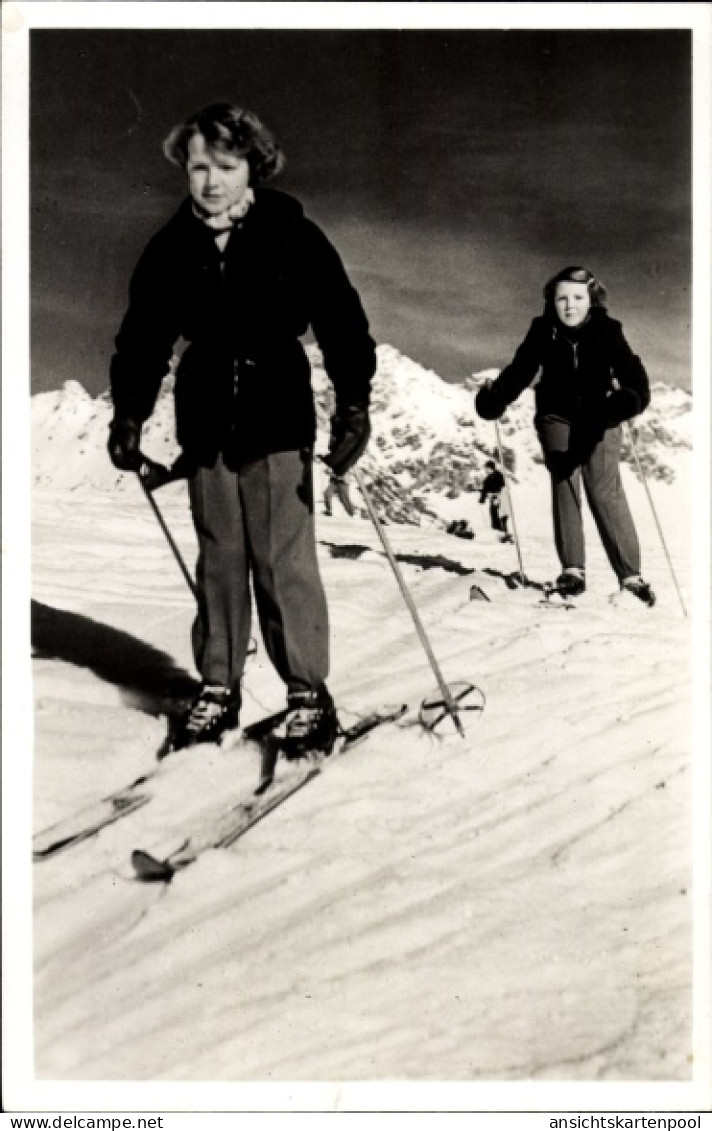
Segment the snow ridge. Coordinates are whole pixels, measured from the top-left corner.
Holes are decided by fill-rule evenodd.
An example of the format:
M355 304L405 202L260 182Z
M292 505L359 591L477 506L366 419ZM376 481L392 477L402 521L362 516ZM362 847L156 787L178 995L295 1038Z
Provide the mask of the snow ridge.
M477 491L485 461L497 455L495 427L474 415L472 388L482 376L496 376L498 369L487 370L462 384L450 384L387 344L377 347L378 365L372 392L373 437L361 465L384 519L397 523L442 525L454 499ZM32 481L35 489L123 491L133 478L114 470L105 451L112 406L108 391L93 399L77 381L70 380L59 390L38 394L32 398ZM691 448L692 397L681 389L659 382L652 387L652 405L635 426L637 454L646 477L672 483ZM526 483L541 475L541 455L533 427L533 392L527 391L499 422L505 458L515 483ZM174 438L173 373L165 377L154 414L143 430L143 450L156 459L169 464L179 452ZM318 422L317 453L326 451L333 392L316 345L308 345ZM633 465L635 461L627 428L623 458ZM317 491L322 485L324 472L317 464Z

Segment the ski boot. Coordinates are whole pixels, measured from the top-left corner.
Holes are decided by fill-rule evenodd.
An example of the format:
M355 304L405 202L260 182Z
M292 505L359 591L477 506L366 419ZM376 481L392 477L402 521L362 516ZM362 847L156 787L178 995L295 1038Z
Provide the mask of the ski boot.
M201 743L219 743L225 731L236 728L239 720L240 700L239 693L222 686L205 684L193 703L178 721L171 742L171 750L177 750Z
M333 701L326 687L322 684L321 688L290 691L288 695L288 701L284 740L282 746L285 757L290 761L313 754L329 755L331 752L339 732L339 725Z
M551 587L551 592L556 593L564 598L571 598L579 596L585 591L585 575L583 569L576 567L567 567L559 576Z
M645 582L640 575L635 575L624 579L620 582L622 591L632 593L645 604L651 607L656 603L656 596L649 584Z

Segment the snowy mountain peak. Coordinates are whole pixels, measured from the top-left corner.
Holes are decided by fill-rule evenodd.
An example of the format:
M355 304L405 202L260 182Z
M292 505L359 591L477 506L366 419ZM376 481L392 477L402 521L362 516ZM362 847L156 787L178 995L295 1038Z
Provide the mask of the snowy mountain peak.
M388 344L378 346L378 366L372 389L373 437L361 465L385 519L405 523L443 522L453 500L477 490L486 460L497 456L495 426L475 417L472 388L484 377L495 377L499 370L487 369L460 384L450 384ZM107 491L124 488L130 478L112 467L105 449L112 407L108 391L93 399L78 382L70 380L59 390L32 397L32 477L35 488ZM635 428L638 455L646 476L672 482L678 465L691 450L691 396L680 389L657 382L652 388L652 404ZM507 464L517 484L541 475L541 455L533 428L533 393L527 391L499 423ZM179 453L174 439L173 373L165 377L154 414L143 429L143 446L148 455L167 464ZM333 393L317 346L307 346L317 406L318 431L317 452L326 452ZM635 462L627 438L623 458ZM317 490L325 472L317 464Z

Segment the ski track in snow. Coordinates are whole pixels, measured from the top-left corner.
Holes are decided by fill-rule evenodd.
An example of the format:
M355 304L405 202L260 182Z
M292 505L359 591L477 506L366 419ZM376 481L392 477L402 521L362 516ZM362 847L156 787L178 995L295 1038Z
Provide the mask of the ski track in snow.
M648 576L661 597L653 611L632 600L609 601L615 584L592 534L589 590L575 612L543 608L536 588L508 589L503 578L518 568L514 548L496 543L473 496L467 504L477 537L470 543L439 531L389 525L387 530L447 681L469 679L486 693L485 713L467 716L464 742L446 720L437 735L426 734L411 715L371 736L228 850L209 852L167 885L142 885L131 879L130 850L180 842L196 816L255 784L260 756L235 742L168 759L148 786L153 802L62 856L35 865L35 1046L38 1079L163 1081L450 1080L687 1081L691 1072L691 851L688 633L664 561L634 489ZM168 685L190 687L192 599L141 497L36 491L33 591L45 650L33 661L36 720L34 825L38 829L154 768ZM332 689L345 717L404 700L414 707L436 684L372 526L339 514L318 518L319 551L332 619ZM522 514L525 573L542 583L554 570L546 498L538 481ZM246 672L244 723L281 706L283 691L260 646ZM195 547L185 499L177 486L158 498L191 569ZM438 554L472 573L411 563ZM686 586L683 530L673 550ZM491 601L469 599L476 583Z

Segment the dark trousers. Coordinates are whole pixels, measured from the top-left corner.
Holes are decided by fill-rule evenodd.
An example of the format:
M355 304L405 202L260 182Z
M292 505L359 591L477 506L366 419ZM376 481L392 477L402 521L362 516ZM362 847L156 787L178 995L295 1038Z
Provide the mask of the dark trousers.
M290 690L320 686L327 678L329 663L329 632L326 599L318 567L315 541L311 451L290 451L271 454L231 470L219 456L215 468L200 468L189 481L190 503L199 546L196 580L200 599L192 637L195 663L204 681L236 688L242 677L251 633L251 583L263 640L271 662Z
M585 567L585 553L581 501L581 484L612 569L620 580L640 572L640 549L637 535L620 475L621 427L609 428L602 435L594 436L575 429L568 422L557 417L545 416L537 420L537 429L551 478L555 545L562 567Z
M498 496L491 498L489 507L490 519L492 529L498 532L506 531L506 520L503 521L500 511L500 501Z

